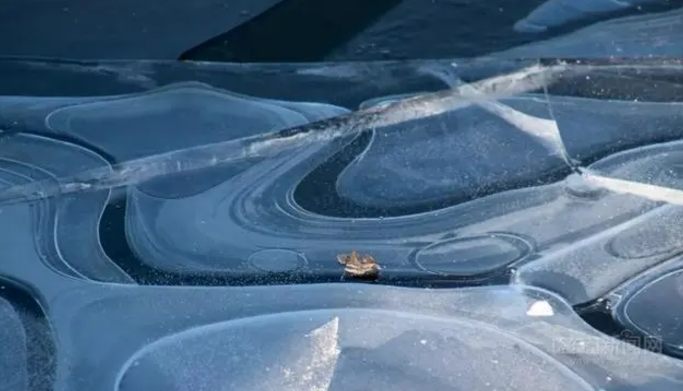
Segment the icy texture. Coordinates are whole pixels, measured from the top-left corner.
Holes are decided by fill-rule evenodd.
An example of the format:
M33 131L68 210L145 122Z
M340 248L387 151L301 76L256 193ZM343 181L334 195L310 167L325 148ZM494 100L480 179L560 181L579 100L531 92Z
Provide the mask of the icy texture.
M353 115L333 119L327 123L315 123L309 127L300 127L281 134L277 132L267 133L268 127L259 134L176 150L171 147L169 152L123 162L112 168L78 171L77 175L62 178L56 183L38 183L5 189L0 196L0 200L5 201L38 199L72 192L93 191L140 183L158 177L213 167L223 163L240 164L249 159L256 158L272 157L284 151L317 144L321 141L330 141L365 130L388 126L406 121L438 115L477 102L541 87L567 69L562 64L550 67L532 66L513 74L482 81L471 87L428 94L422 98L408 99L377 110L366 110ZM79 109L70 107L60 116L59 109L46 117L46 124L49 129L68 133L75 132L81 137L89 138L90 128L80 132L72 127L73 115L78 115ZM124 98L123 103L107 101L94 105L114 111L119 104L127 108L121 113L116 113L114 121L130 121L139 114L134 107L135 98ZM160 90L164 97L159 101L152 101L152 112L143 111L145 121L157 121L159 108L168 113L174 106L175 93ZM248 106L235 98L237 102L234 113L242 116L241 109L247 108L255 114L267 107L267 101L256 101ZM297 121L297 117L285 117L292 122L281 121L285 112L272 101L270 115L281 120L277 125L285 129ZM318 116L308 114L313 119L328 117L335 112L323 106ZM91 106L85 106L85 118L76 117L76 122L88 124ZM200 112L195 109L194 114L208 115L206 106L200 105ZM204 100L207 94L216 100L218 95L207 93L198 95ZM179 112L182 119L184 110L193 112L192 106ZM166 115L160 119L165 122L169 119ZM100 144L106 142L107 138L99 140ZM220 130L225 125L219 125L216 129ZM298 110L306 110L305 104ZM472 94L472 88L479 93ZM221 99L229 100L229 95ZM47 102L36 106L46 106ZM300 115L299 120L306 118Z
M339 390L372 389L411 390L421 386L436 390L510 389L589 390L619 386L674 391L683 386L683 365L679 362L606 337L586 326L562 299L546 291L521 287L501 287L431 291L360 285L323 284L319 285L259 288L201 288L89 286L58 297L51 308L56 329L63 337L62 354L72 357L69 367L60 366L55 390L113 389L118 390L219 390L228 389L261 390ZM552 309L552 316L539 316L528 310L540 304Z
M560 26L566 23L592 16L605 13L622 10L640 5L651 4L661 4L666 0L548 0L532 11L529 15L515 23L514 28L516 31L529 33L546 31L548 28Z
M538 284L559 291L572 302L578 303L602 296L626 280L674 256L683 244L683 233L676 222L683 216L682 197L673 192L673 196L658 189L683 190L683 184L676 168L683 157L683 143L679 141L639 148L616 154L590 165L582 176L575 178L576 183L595 191L585 193L596 205L595 213L599 219L611 222L610 227L581 240L572 240L571 244L525 265L518 270L517 281L528 284ZM562 219L558 219L557 224L564 225L565 235L573 231ZM574 217L585 221L589 217L575 209Z
M248 140L265 132L289 128L317 120L347 113L345 109L329 105L309 103L296 103L257 99L212 88L208 85L197 83L179 83L135 96L70 106L55 111L46 118L46 124L51 130L75 135L112 154L118 161L127 162L118 169L119 180L135 182L168 174L175 171L186 172L196 165L204 165L210 168L219 164L227 157L234 165L174 179L187 183L180 189L151 183L145 186L146 190L168 196L179 196L203 191L205 182L218 184L229 179L264 157L262 153L248 150L253 146ZM126 138L136 139L136 149L115 141ZM146 157L168 153L163 160L156 158L151 161ZM203 146L218 143L207 151ZM194 154L188 149L198 147Z
M362 204L381 207L405 206L430 200L442 200L449 197L472 198L492 187L499 188L512 187L515 182L531 183L566 167L562 157L519 129L536 125L548 128L553 126L542 121L550 117L548 104L542 95L530 94L501 100L515 115L541 117L523 117L517 124L501 120L501 116L473 107L453 112L423 122L396 125L391 132L377 132L364 152L345 168L337 181L337 189L343 196ZM601 100L567 97L552 97L553 114L562 130L562 139L571 158L580 160L602 155L622 145L638 145L653 139L668 139L683 136L683 103L648 103ZM525 157L522 159L509 159L511 155Z
M642 343L648 343L661 351L666 351L680 357L683 356L683 332L678 311L671 310L677 308L683 295L681 287L681 258L679 254L660 267L622 286L611 296L613 316L621 323L627 326L632 333L632 339Z
M335 255L355 250L371 254L383 266L382 281L402 282L417 278L448 284L449 279L484 280L501 277L509 267L517 270L513 281L557 289L574 305L598 298L616 285L669 257L646 243L637 248L628 228L640 229L638 238L657 235L658 214L657 199L615 181L622 172L642 173L660 166L658 149L647 149L648 163L643 163L638 150L606 158L573 175L575 164L631 147L680 136L679 105L548 96L524 92L595 71L609 72L611 66L541 65L467 85L458 79L452 67L421 66L421 72L433 74L454 89L371 106L354 113L327 105L266 100L228 92L197 83L176 84L142 94L104 98L35 100L30 109L45 116L48 131L74 136L111 153L118 164L72 163L58 154L81 153L76 145L21 134L5 140L8 159L14 151L30 149L26 142L50 141L50 147L25 161L58 179L40 179L28 185L14 178L0 197L14 202L3 205L14 235L5 239L17 243L35 228L29 206L18 201L59 195L54 202L36 204L55 209L61 218L44 224L58 234L54 240L46 229L41 242L64 246L32 254L29 242L7 255L7 274L40 286L41 274L23 271L23 259L36 259L64 273L99 281L128 282L132 279L103 254L98 240L80 241L91 245L73 246L70 241L97 228L78 229L88 215L98 217L112 187L136 184L127 188L125 236L138 262L158 272L189 276L209 273L253 283L270 279L328 281L340 278ZM375 132L372 144L338 176L338 193L356 202L380 206L409 206L431 200L458 199L454 205L428 212L361 219L330 217L303 209L293 195L306 176L367 130ZM420 170L411 175L390 165L401 159L417 159ZM188 148L166 141L176 126ZM116 141L144 134L137 149ZM396 139L386 156L375 152L378 145ZM625 176L629 183L650 181L654 176ZM664 248L677 247L676 235L670 236ZM676 179L666 179L659 186L676 187Z
M190 148L196 146L247 137L272 130L299 126L312 120L344 114L346 110L325 104L281 102L254 98L217 89L202 83L178 83L143 94L65 107L52 112L46 119L47 126L53 130L77 135L96 146L108 146L107 151L121 161L136 159L165 152ZM136 148L115 141L121 138L135 139Z
M464 64L418 63L410 71L450 88L418 96L408 88L367 100L357 112L329 104L259 98L200 83L175 83L141 93L81 98L0 97L0 119L9 125L0 138L0 240L2 277L17 282L41 304L54 334L55 391L116 390L274 390L435 389L652 390L679 391L683 385L683 363L607 337L580 320L571 306L607 297L614 305L614 317L649 336L657 333L658 323L671 332L660 339L668 349L679 343L674 310L661 301L657 317L645 312L657 289L641 290L664 263L674 272L679 267L683 205L681 119L675 61L624 64L613 61L535 64L473 78ZM372 255L382 267L377 285L312 283L340 281L343 273L335 257L353 250ZM295 73L308 82L313 74L346 81L377 76L361 64L358 68L301 68ZM340 194L337 204L353 201L365 217L333 216L302 206ZM457 286L474 283L512 284L464 289L408 289L380 285ZM132 254L110 244L106 255L102 246L111 230L128 243ZM180 284L260 285L309 282L285 287L184 286ZM413 207L416 212L396 212L387 206ZM140 286L140 273L159 286ZM650 85L633 99L633 85ZM564 88L582 96L553 95ZM12 316L6 330L21 330ZM343 166L337 173L326 164L336 161ZM660 299L678 284L661 287ZM314 180L321 170L334 180ZM421 211L418 203L440 201ZM119 208L120 222L110 216Z
M678 39L683 33L683 7L667 12L631 16L614 19L594 24L571 33L554 38L517 47L492 55L497 57L510 58L518 58L542 56L551 57L600 58L612 56L623 57L645 57L649 56L660 57L680 57L683 53L681 46ZM600 0L587 0L591 3L599 4ZM573 4L576 0L567 0Z
M109 191L97 191L57 199L52 202L33 205L26 203L4 206L0 206L0 247L7 249L3 253L3 273L11 275L19 271L35 273L35 278L39 280L40 270L25 269L24 260L35 257L36 248L46 266L57 272L89 279L117 282L133 281L113 263L103 251L99 241L98 228L101 212L109 198ZM0 183L2 187L20 186L36 187L36 191L48 193L57 186L58 178L80 171L99 168L104 171L112 170L106 160L94 152L72 143L38 135L21 134L0 139Z
M27 365L29 357L26 351L26 336L20 319L18 315L7 300L0 298L0 345L2 348L0 351L0 390L7 391L29 391L29 383Z
M528 241L514 235L493 235L490 231L461 237L452 244L453 224L450 209L441 217L437 213L394 218L358 220L330 218L305 211L291 198L296 187L310 171L312 166L318 166L349 141L343 139L322 145L314 144L294 153L286 153L253 166L247 171L200 194L173 199L151 196L144 191L130 191L127 221L129 243L139 257L155 268L169 272L198 272L207 271L251 274L254 269L271 272L284 272L277 262L267 267L262 261L256 266L252 261L266 249L278 248L294 252L286 263L295 271L315 277L316 271L328 269L336 254L360 248L368 252L390 269L386 274L399 276L421 270L426 272L469 277L494 272L527 256L531 250ZM522 128L520 132L545 142L544 151L555 146L554 138L532 128ZM440 261L432 255L435 248L462 259L447 265L439 265ZM404 111L402 115L415 120L434 113L430 111ZM459 90L475 99L481 95L475 94L466 86ZM382 106L392 114L395 106ZM479 262L487 257L491 260L486 264ZM338 242L342 236L348 243ZM191 242L181 239L193 237ZM484 254L481 246L488 248Z

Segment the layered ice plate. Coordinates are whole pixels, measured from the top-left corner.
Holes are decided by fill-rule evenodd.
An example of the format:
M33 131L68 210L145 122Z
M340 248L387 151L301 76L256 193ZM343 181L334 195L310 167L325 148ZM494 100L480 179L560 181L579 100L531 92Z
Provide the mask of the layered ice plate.
M675 304L680 298L680 221L683 204L679 61L673 60L515 61L500 59L425 61L385 64L232 65L159 63L82 63L0 60L4 71L65 77L88 78L90 85L74 83L66 96L40 97L3 92L0 102L0 221L1 263L0 337L8 348L0 357L0 389L100 390L236 389L271 390L436 389L679 390L682 385L681 340ZM349 283L335 256L355 250L372 255L383 268L372 284ZM606 304L608 314L622 329L617 338L595 329L576 313ZM305 86L315 82L340 93L326 99ZM267 84L284 86L278 98ZM86 92L95 85L106 95Z

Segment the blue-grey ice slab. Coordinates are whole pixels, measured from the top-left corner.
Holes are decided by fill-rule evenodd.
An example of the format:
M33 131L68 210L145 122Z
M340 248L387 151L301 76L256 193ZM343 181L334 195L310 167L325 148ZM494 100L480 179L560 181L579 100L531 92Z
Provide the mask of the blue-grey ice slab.
M404 274L475 276L492 272L523 259L530 254L531 246L524 238L503 233L483 232L468 236L455 236L453 223L447 214L439 218L437 213L386 219L356 219L333 218L312 213L301 208L293 197L294 189L308 173L353 139L347 137L327 143L317 143L259 161L235 175L206 185L211 180L208 176L192 173L192 180L206 190L182 196L167 196L176 193L182 182L175 180L160 180L167 191L150 193L149 189L131 188L128 194L127 233L129 244L143 262L158 269L171 272L200 272L213 271L228 272L235 275L276 272L302 273L314 277L335 267L337 254L357 249L371 253L388 269L387 273Z
M683 356L683 327L680 321L679 303L683 297L682 283L683 271L683 258L679 255L667 262L634 280L628 282L613 292L609 297L613 317L633 334L631 338L638 342L645 343L656 349L663 350L678 356ZM672 229L679 231L678 227L672 226Z
M619 57L675 57L683 55L683 49L678 38L683 34L683 7L672 11L624 17L601 22L595 24L564 35L546 40L530 43L501 52L492 54L492 56L508 58L547 57L595 58L612 56ZM600 1L588 0L593 4Z
M574 304L584 303L599 297L628 279L667 259L680 244L676 235L662 236L661 232L671 221L661 203L631 195L616 194L592 185L574 174L552 184L502 192L431 212L395 217L354 219L321 216L302 209L293 197L294 190L302 178L349 141L338 140L327 145L315 145L259 162L237 175L203 192L173 199L150 194L138 188L131 189L128 197L127 228L129 243L144 263L163 271L219 271L237 274L297 272L313 277L334 268L336 254L356 249L372 254L385 267L387 276L406 275L476 277L508 267L518 268L515 281L557 289ZM616 148L629 140L623 137L628 125L632 127L628 134L637 139L645 134L639 125L650 124L654 132L676 132L676 121L661 114L670 114L676 105L637 104L625 102L593 102L566 106L577 111L563 113L569 118L608 115L620 121L591 131L580 120L566 133L588 153L603 150L607 145ZM626 169L630 180L660 178L666 186L679 186L680 177L668 175L675 163L673 154L653 147L613 155L588 167L606 175L617 176ZM522 159L510 152L509 168ZM680 147L674 143L666 147L675 151ZM421 120L412 125L419 128Z
M297 215L316 220L316 216L299 208L292 197L293 190L303 176L329 158L330 154L351 140L347 137L327 143L317 143L266 158L213 167L203 172L191 172L151 182L130 190L126 232L131 245L143 262L167 271L221 271L233 273L276 272L303 270L314 275L337 265L333 261L338 252L350 250L364 241L339 245L322 240L346 232L350 221L341 219L337 229L324 215L312 228L323 237L301 235L307 228L305 222L297 222ZM231 137L242 137L347 112L343 109L326 105L269 101L222 92L195 83L171 86L137 96L115 97L84 102L82 98L75 98L68 105L64 98L30 102L25 98L7 99L14 105L26 104L34 115L44 115L47 128L57 135L69 134L98 147L120 161L179 148L167 139L177 134L188 148L200 142L223 141ZM458 238L454 251L467 255L452 273L469 275L491 271L523 258L528 252L526 241L507 235L493 237ZM418 244L381 245L373 255L395 260L399 266L396 271L443 270L429 263L438 263L439 246L432 246L434 240L421 238ZM190 220L177 224L188 217L185 212L201 217L203 207L221 209L210 213L223 219L222 213L235 214L226 221L235 228L223 227L205 237ZM433 228L423 232L417 227L398 238L433 236ZM488 252L502 251L506 256L496 258L487 253L468 252L473 245L477 249L483 245L489 247ZM173 227L154 228L156 218L176 220ZM370 234L359 229L357 237L374 238L374 243L384 234L380 231ZM416 261L403 264L408 254L427 245L424 253L415 254ZM181 233L180 243L166 247L167 236ZM226 204L211 206L213 195L225 194ZM167 215L168 207L180 207L178 216ZM211 218L200 223L213 230L215 221ZM437 232L437 236L450 243L450 233ZM73 164L72 169L77 173L89 168ZM136 137L142 141L131 149L129 141ZM94 206L91 214L94 220L102 212ZM55 175L61 179L70 176L66 170ZM242 211L244 203L250 204L255 201L255 206ZM282 231L290 240L281 240L277 231ZM51 160L49 153L42 153L39 159ZM260 192L264 186L267 193L262 203ZM159 258L168 249L172 256ZM21 119L31 124L30 114ZM46 193L56 195L53 185ZM198 134L195 138L186 137L187 133ZM254 220L253 212L262 215ZM263 224L261 230L251 228ZM68 167L66 159L59 161ZM10 106L9 110L22 111Z
M683 235L677 224L683 216L683 206L623 192L612 191L596 185L582 177L577 176L573 179L585 198L582 206L574 209L574 219L586 219L589 205L595 205L594 212L600 220L608 223L592 235L582 238L576 237L576 231L564 220L557 220L558 224L564 225L565 241L555 249L518 268L514 280L519 283L542 286L557 291L574 304L583 303L603 296L630 279L651 268L678 255L683 245ZM683 177L681 169L683 165L683 142L677 141L638 148L612 155L589 166L588 169L606 177L620 179L632 184L642 183L672 189L683 190ZM528 224L539 224L532 221L535 216L529 216Z
M524 18L518 21L514 25L514 29L519 32L541 32L553 27L557 27L566 23L601 14L622 10L640 5L651 4L662 4L665 0L549 0L544 3L532 11Z
M318 215L302 209L292 195L302 179L352 140L352 136L325 143L316 143L235 166L230 164L158 180L127 190L126 235L131 247L142 263L165 272L220 272L233 276L248 275L266 279L285 274L302 274L311 278L339 273L336 254L356 250L371 254L383 265L385 276L458 277L479 278L511 267L519 269L519 280L563 291L573 305L594 299L631 277L664 260L669 254L627 236L605 245L600 241L629 226L651 233L650 220L635 217L656 208L658 203L640 197L619 195L589 186L573 175L549 185L498 192L457 205L425 213L389 218L346 219ZM239 124L238 136L329 116L347 111L325 105L276 102L238 95L197 84L181 84L139 95L108 98L75 98L66 108L64 98L36 100L30 105L18 98L14 99L47 118L47 128L56 134L71 134L109 151L119 160L141 156L132 148L126 149L112 134L124 135L123 140L142 139L139 148L157 154L180 146L163 142L175 128L180 132L199 132L193 121L202 124L201 143L231 136L230 124ZM561 127L564 145L575 159L612 152L655 139L680 136L679 105L551 97L550 103ZM81 215L93 216L88 229L77 231L87 236L95 227L108 193L83 193L33 204L4 205L7 235L6 274L40 285L42 274L24 269L25 259L36 259L45 264L89 268L81 277L114 281L128 281L106 256L83 257L84 251L101 251L95 234L83 249L68 241L79 233L57 240L75 246L48 257L32 248L30 238L37 235L43 243L55 243L50 231L34 232L31 209L52 208L64 202L84 208L57 220L57 224L75 224ZM567 165L541 135L556 123L542 117L548 112L548 100L538 94L502 99L504 106L490 106L478 117L504 128L496 136L466 128L473 139L491 137L490 143L508 143L495 158L508 158L497 167L511 168L548 159L559 171ZM104 159L72 144L43 137L20 134L4 139L7 157L44 170L47 176L63 177L93 167L108 167ZM478 107L471 107L405 124L425 130L414 136L417 141L453 137L448 130L448 117L469 110L475 114ZM483 155L480 160L468 159L469 165L488 164L482 171L494 172L491 158ZM21 169L11 168L8 182L21 184ZM573 258L571 271L553 261L560 259ZM247 111L258 114L253 125L240 116ZM378 130L376 134L401 134L402 128ZM589 272L594 265L611 270L605 274ZM605 173L611 175L616 166L605 163ZM27 150L40 151L27 157L18 154ZM521 137L526 142L510 143L510 137ZM611 267L625 257L634 261ZM461 123L478 119L472 115L463 117ZM435 122L445 128L428 132ZM150 112L142 110L141 104L149 104ZM528 153L528 146L535 148L535 155ZM107 129L109 121L119 126ZM504 171L498 181L505 184ZM143 132L155 135L145 139ZM94 196L99 201L84 201Z
M26 348L27 339L25 330L20 318L10 302L0 297L0 346L3 346L0 350L0 390L7 391L29 391L28 366L28 361L29 357Z
M26 113L25 124L29 124L44 116L47 129L58 135L72 135L105 151L119 161L123 161L189 147L281 129L348 112L344 109L324 104L283 102L253 98L214 89L199 83L181 83L140 95L108 98L103 102L99 99L70 98L40 99L15 98L6 100L8 111L16 109L18 113ZM9 250L5 253L6 272L17 277L28 272L21 267L24 259L37 256L62 272L89 279L123 282L132 281L104 254L99 239L99 220L111 192L107 191L89 192L42 202L4 205L0 209L7 218L1 221L8 233L0 237ZM45 184L45 193L54 193L55 180L95 168L107 168L110 164L97 154L75 144L35 135L19 134L0 140L0 173L6 185L25 184L32 181ZM224 181L255 162L243 161L238 164L172 178L174 186L168 187L169 181L153 181L141 186L147 193L171 197L197 193ZM31 254L31 243L36 239L44 249L37 254ZM253 261L259 263L257 255Z
M49 268L74 277L115 282L132 282L130 278L108 258L101 246L98 233L101 214L109 198L109 190L78 194L74 196L40 201L35 203L22 203L0 206L0 245L3 249L2 256L3 273L15 277L33 273L37 284L41 281L41 270L25 266L28 259L38 259ZM58 178L90 169L109 167L109 163L99 155L88 149L74 143L34 134L16 134L0 139L0 189L8 186L42 182L45 192L53 192Z
M110 161L77 143L88 142L110 152L114 161L185 147L164 139L171 135L183 138L190 131L201 140L183 139L189 145L269 130L348 112L328 105L263 100L192 83L167 87L147 94L98 98L49 98L7 97L0 118L17 118L22 125L0 137L0 186L39 182L52 197L34 201L0 205L0 275L26 288L47 313L56 346L56 391L125 390L220 390L233 384L247 390L351 390L361 388L407 390L426 385L431 389L589 390L632 389L679 391L683 385L683 363L603 336L579 319L570 306L601 297L680 253L679 221L683 218L682 206L603 188L574 173L549 185L500 192L428 213L388 218L344 219L318 215L300 208L292 193L304 177L354 138L350 137L317 143L235 166L228 164L202 172L160 179L127 190L126 235L141 262L158 269L183 273L212 271L263 276L263 280L289 273L324 274L337 267L334 255L354 249L374 255L390 275L406 273L424 278L474 277L511 266L514 270L514 285L460 290L404 289L377 285L325 284L278 287L202 287L138 286L102 252L96 229L103 209L111 194L107 191L58 194L56 180L91 169L109 170ZM603 176L675 189L683 189L683 142L677 141L614 153L641 143L679 137L679 104L601 101L528 95L500 100L511 107L490 106L482 115L527 138L540 155L563 162L545 137L556 123L543 116L551 106L568 151L578 160L600 152L610 155L584 169ZM0 362L22 360L20 324L15 314L0 300L0 338L8 337L12 357L0 355ZM645 308L653 297L645 292L633 308ZM433 118L414 121L408 125L427 129ZM596 122L593 134L585 130L587 119ZM521 160L519 152L511 149L511 160ZM43 134L21 132L24 126ZM660 315L665 327L674 322Z
M533 388L556 391L608 389L612 385L647 389L657 384L662 391L678 391L683 385L683 363L601 335L577 317L567 302L550 292L530 287L498 287L435 291L352 284L326 284L280 287L217 288L185 287L151 287L93 284L65 291L50 301L49 312L59 344L55 391L105 389L126 391L185 390L217 390L232 389L269 391L385 389L410 390L426 385L429 390L461 390L500 389L526 391Z
M312 121L345 113L349 110L330 105L302 102L296 103L255 98L215 88L202 83L188 82L173 84L144 93L127 96L110 96L105 99L92 98L88 101L79 100L76 104L66 105L51 112L44 119L49 129L59 133L71 134L105 150L119 161L125 161L166 152L234 139L242 138L261 133L298 126ZM134 148L125 140L136 140Z
M173 84L144 93L119 96L80 98L54 98L40 99L20 97L3 97L4 115L24 127L41 130L59 137L66 135L79 139L103 151L117 163L209 144L241 139L275 130L293 127L317 120L347 113L347 109L325 104L258 99L214 88L203 83L187 82ZM191 173L182 192L196 192L195 185L204 185L197 175L204 175L214 181L221 181L253 163L256 159L243 159L226 170ZM171 189L157 189L167 196L172 196ZM129 143L132 138L136 140L134 147ZM181 163L166 162L173 166ZM81 173L76 169L72 174ZM162 173L150 173L154 176Z
M168 0L161 7L155 1L121 0L104 0L95 4L87 1L53 0L47 2L40 0L3 1L3 11L0 15L0 50L4 55L91 59L175 59L186 50L235 27L277 3L277 0L200 0L189 3L184 1Z
M0 119L3 123L17 113L7 113L4 107L7 96L22 96L32 101L39 97L84 97L87 101L91 97L137 93L176 83L191 81L205 83L220 89L239 92L253 96L300 102L324 102L354 109L364 100L391 94L412 92L442 88L443 84L432 76L424 74L420 68L426 65L451 64L454 59L418 59L407 61L382 62L378 61L347 62L293 63L236 63L142 60L94 60L88 61L36 58L30 59L0 56L0 72L3 76L3 81L0 85L0 93L3 97L3 109L0 113ZM468 80L479 80L521 69L538 63L537 59L471 58L457 61L459 77ZM24 110L33 105L24 104Z
M344 197L362 205L378 207L405 207L433 200L476 198L479 194L516 186L517 181L527 185L568 168L556 151L550 150L533 137L518 128L535 127L549 128L551 124L542 121L550 118L548 102L543 95L529 94L499 100L519 113L512 112L504 119L478 107L470 107L447 113L438 117L393 126L389 129L376 131L366 150L344 169L337 181L337 191ZM564 145L571 158L581 160L629 147L663 139L672 139L683 135L683 105L676 103L658 103L615 101L566 97L551 97L552 113L558 124ZM523 117L517 122L510 122L525 114L534 117Z

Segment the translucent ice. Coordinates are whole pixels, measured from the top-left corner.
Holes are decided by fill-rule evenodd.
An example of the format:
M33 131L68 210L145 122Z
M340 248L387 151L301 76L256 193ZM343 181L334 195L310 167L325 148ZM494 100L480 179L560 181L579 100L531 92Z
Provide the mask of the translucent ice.
M293 128L285 132L272 132L176 150L126 161L111 168L84 171L70 177L60 178L55 182L38 182L27 185L11 187L0 192L0 201L37 199L67 193L99 190L140 183L161 176L176 174L229 163L238 163L248 159L274 156L288 149L293 149L354 134L360 131L380 127L384 127L410 120L438 115L456 108L469 105L473 102L509 95L542 87L568 69L563 64L548 67L534 66L515 73L481 81L474 86L486 95L472 96L460 90L444 91L397 102L385 108L368 110L299 128ZM70 124L74 120L54 118L49 116L47 122ZM86 111L85 121L92 115ZM105 106L113 103L106 101ZM67 108L67 113L74 108ZM162 105L168 104L161 100Z
M651 3L663 3L663 0L548 0L534 10L524 18L515 23L514 30L521 32L540 32L552 27L556 27L564 24L570 22L591 16L604 13L621 10L640 5Z
M599 298L630 279L677 255L683 243L683 232L676 222L683 217L683 185L678 167L683 158L683 146L680 141L676 141L637 148L612 155L580 170L581 180L585 182L586 196L591 197L600 203L599 213L604 221L611 221L610 226L583 240L573 240L562 247L520 267L515 278L517 282L552 287L573 303L581 303Z
M380 207L409 206L431 200L442 200L453 198L464 200L497 190L539 182L556 172L567 169L563 150L574 160L589 159L593 156L599 156L622 145L637 145L653 140L683 136L681 112L683 105L675 103L641 103L552 96L550 107L542 95L528 94L502 100L498 107L509 107L503 110L496 109L495 115L476 107L469 107L421 122L418 127L411 123L395 125L391 132L376 133L364 152L345 168L337 182L337 189L344 197L365 205ZM547 146L539 144L534 134L542 134ZM529 127L539 127L538 131L518 132ZM550 118L558 120L559 130Z
M531 43L493 54L493 56L508 58L543 57L593 58L603 58L612 56L621 57L675 57L683 55L683 50L679 44L678 38L683 34L683 7L667 12L631 16L613 19L595 24L561 36ZM604 3L597 0L589 0L590 3ZM567 3L575 3L575 0L568 0Z
M582 177L587 181L602 188L607 189L615 193L636 195L654 201L662 201L676 205L683 206L683 190L668 187L653 185L645 183L641 183L628 180L606 177L595 173L590 170L581 170Z
M0 388L25 391L37 382L53 391L318 390L631 390L681 391L683 384L683 363L597 332L576 315L574 305L610 302L614 317L629 328L658 337L668 351L683 352L679 313L683 236L683 117L679 60L623 61L606 59L533 66L513 73L475 69L481 62L409 62L400 73L391 64L326 67L274 64L269 67L170 63L146 73L151 86L163 80L229 75L220 88L198 83L179 83L141 93L70 98L0 97L0 139L0 198L8 202L0 204L0 279L14 281L44 313L56 350L45 353L56 372L37 380L27 362L45 338L27 327L26 314L16 309L17 299L0 286L0 341ZM310 86L312 77L335 79L341 90L355 90L354 107L372 94L356 113L330 104L264 99L223 90L249 80L273 88L262 77L274 73ZM343 272L335 258L354 250L374 257L382 272L373 284L338 283ZM418 95L413 94L440 85L448 90ZM450 198L447 202L415 207L419 202ZM386 205L414 206L395 212ZM366 82L363 95L354 89ZM389 97L372 95L379 88Z
M461 390L498 389L521 391L540 389L553 391L606 389L613 384L646 389L657 382L660 391L677 391L683 384L683 367L680 362L601 335L583 322L563 299L549 292L531 287L494 287L456 290L421 290L351 284L324 284L281 287L208 288L89 286L61 295L53 303L55 327L64 338L60 354L70 357L68 364L60 359L55 390L111 389L124 391L189 390L346 390L369 389L413 390L422 387L432 390ZM540 301L553 310L551 316L528 316L528 309Z
M0 351L0 390L7 391L29 391L29 382L27 366L29 358L31 359L27 353L26 347L27 339L25 331L18 314L9 302L3 298L0 298L0 341L2 348Z
M615 319L626 327L632 334L631 339L654 351L667 351L679 357L683 356L683 335L678 308L683 292L681 288L681 280L683 272L681 268L681 259L679 255L657 268L636 278L628 284L624 284L610 296L612 313Z
M65 197L43 204L18 203L11 206L0 206L0 246L6 249L2 254L3 274L16 276L30 274L32 282L44 282L44 269L25 268L26 259L38 259L54 272L91 279L116 282L131 282L130 278L105 254L101 246L98 227L103 209L109 199L109 191L97 191L81 194L77 197ZM23 133L0 139L0 188L23 187L42 189L48 192L58 188L56 178L70 175L81 170L97 170L108 172L112 169L103 157L88 149L70 142L33 134Z

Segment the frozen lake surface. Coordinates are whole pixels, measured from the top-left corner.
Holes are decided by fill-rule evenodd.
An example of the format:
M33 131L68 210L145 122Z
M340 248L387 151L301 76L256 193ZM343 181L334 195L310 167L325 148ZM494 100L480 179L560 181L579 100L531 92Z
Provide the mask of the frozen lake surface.
M0 390L22 391L273 390L530 390L680 390L683 385L683 329L680 325L683 231L683 64L677 38L683 33L682 8L646 13L651 2L571 2L534 2L505 26L520 44L493 48L487 57L292 64L244 64L173 61L174 43L152 60L72 60L0 57L0 342ZM542 33L603 15L603 19L549 37ZM382 30L391 14L370 29ZM635 13L607 18L614 10ZM51 55L68 57L59 45Z

